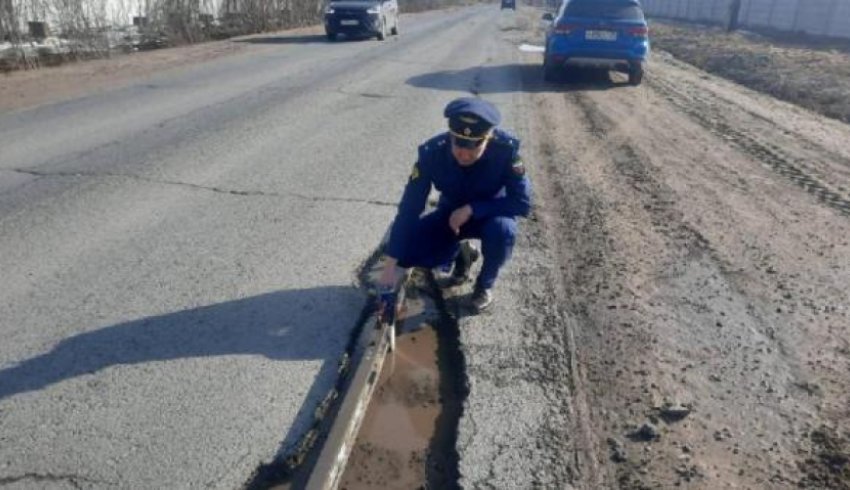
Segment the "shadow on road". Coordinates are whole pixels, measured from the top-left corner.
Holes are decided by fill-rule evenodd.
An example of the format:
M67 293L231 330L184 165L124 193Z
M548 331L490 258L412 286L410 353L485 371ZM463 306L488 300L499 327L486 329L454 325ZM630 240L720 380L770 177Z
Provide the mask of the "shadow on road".
M605 90L629 86L627 81L613 81L612 74L605 70L597 69L567 70L558 82L544 82L542 64L517 64L477 67L460 70L447 70L423 74L409 78L406 83L415 87L449 91L462 91L480 95L500 93L522 92L531 93L592 91Z
M286 36L274 36L260 37L236 40L234 42L256 44L306 44L327 43L329 42L324 34L316 34L314 35Z
M345 349L366 299L362 291L354 287L337 286L276 292L127 322L83 333L63 340L48 352L0 370L0 400L18 394L35 391L72 378L101 371L114 366L203 357L243 355L262 356L274 360L321 360L322 367L303 403L292 428L309 426L313 409L335 382L338 361ZM300 434L289 433L283 443L282 449L288 447Z
M349 41L371 41L376 39L371 35L361 35L357 36L340 34L335 41L328 40L326 34L314 34L312 35L288 36L271 36L257 37L245 39L235 40L235 42L255 44L328 44Z

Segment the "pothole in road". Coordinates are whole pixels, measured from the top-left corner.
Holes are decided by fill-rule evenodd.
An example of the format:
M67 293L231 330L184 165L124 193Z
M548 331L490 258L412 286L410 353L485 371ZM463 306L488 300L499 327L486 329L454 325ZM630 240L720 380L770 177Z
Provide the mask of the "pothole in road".
M384 489L391 485L400 488L419 488L424 486L427 478L426 470L429 442L432 438L437 418L441 409L438 386L439 375L436 358L437 334L429 324L416 332L403 335L397 338L395 355L388 360L361 427L359 436L350 457L340 487L345 489L366 488Z
M350 490L396 488L458 488L458 460L456 447L458 427L467 390L463 354L460 350L457 323L447 313L431 277L416 272L408 282L403 310L400 315L394 351L388 353L357 433L337 488ZM321 423L326 428L312 438L317 444L308 444L296 468L289 466L262 468L246 487L250 489L268 488L282 490L307 487L329 475L316 475L317 458L327 443L329 424ZM334 455L339 448L332 443L329 448ZM374 328L375 324L366 324L363 328ZM336 403L332 412L339 412Z
M409 293L403 322L396 340L396 348L385 364L378 384L364 418L339 488L350 490L363 490L393 488L457 488L458 464L455 446L465 389L462 373L462 358L457 344L458 332L453 322L440 313L432 300L423 294ZM413 290L425 281L421 278L413 281Z

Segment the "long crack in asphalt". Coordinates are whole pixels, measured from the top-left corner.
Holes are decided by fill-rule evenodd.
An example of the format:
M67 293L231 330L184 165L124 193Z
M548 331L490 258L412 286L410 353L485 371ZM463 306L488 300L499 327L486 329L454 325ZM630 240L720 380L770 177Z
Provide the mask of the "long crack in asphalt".
M131 174L98 172L83 172L79 171L67 172L47 172L24 169L8 169L13 172L45 178L50 177L83 177L106 178L118 178L135 180L155 184L184 187L192 189L231 195L282 198L294 198L316 202L335 202L358 203L380 206L397 207L398 203L384 201L353 198L320 196L312 196L296 193L281 193L265 191L230 189L214 186L204 186L199 184L159 179L153 179Z
M93 480L79 475L59 474L54 474L48 473L44 474L34 473L26 473L26 474L18 476L0 478L0 485L9 485L26 481L31 481L39 483L47 483L68 482L76 488L83 488L82 483L95 484L102 484L108 482Z

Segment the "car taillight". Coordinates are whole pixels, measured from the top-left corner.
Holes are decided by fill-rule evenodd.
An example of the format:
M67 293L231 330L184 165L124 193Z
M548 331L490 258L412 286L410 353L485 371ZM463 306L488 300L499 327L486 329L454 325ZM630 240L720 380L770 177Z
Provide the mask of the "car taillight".
M637 27L632 27L627 30L628 33L634 37L648 37L649 32L648 27L644 26L639 26Z
M557 34L569 34L579 26L572 24L559 24L554 27L554 32Z

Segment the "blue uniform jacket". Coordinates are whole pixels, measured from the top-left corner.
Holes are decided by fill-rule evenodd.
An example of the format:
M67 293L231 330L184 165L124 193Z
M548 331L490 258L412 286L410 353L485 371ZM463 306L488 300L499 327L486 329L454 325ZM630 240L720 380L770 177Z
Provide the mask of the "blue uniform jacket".
M473 211L472 220L498 216L527 216L531 206L531 188L519 152L520 141L503 130L495 129L493 136L481 158L469 168L461 167L455 160L451 152L451 144L448 133L443 133L429 140L418 148L418 160L413 169L400 202L397 216L392 227L386 253L393 258L403 258L413 227L423 212L432 184L440 193L437 209L449 213L469 203Z

